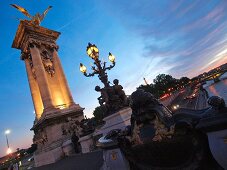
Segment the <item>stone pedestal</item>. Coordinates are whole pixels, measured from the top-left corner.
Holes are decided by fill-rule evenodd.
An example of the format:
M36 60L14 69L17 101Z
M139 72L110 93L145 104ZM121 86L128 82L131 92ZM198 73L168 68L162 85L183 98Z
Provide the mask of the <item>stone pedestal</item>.
M64 157L64 153L62 149L62 147L57 147L51 150L46 152L36 153L34 155L35 167L39 167L45 165L57 162L59 160Z
M104 135L106 134L113 129L120 129L124 130L126 126L130 125L130 120L132 112L131 108L127 107L111 115L104 118L105 123L101 128L96 130L93 134L93 136Z
M79 121L83 119L83 109L78 106L79 107L75 107L67 109L59 109L54 112L49 112L43 116L35 123L32 129L35 133L34 140L33 138L34 143L36 143L38 148L34 155L35 165L37 167L53 163L59 160L65 156L68 156L74 152L73 146L71 142L71 136L69 135L64 135L62 129L63 125L66 123L66 119L69 118L75 119Z
M91 152L93 147L94 147L93 137L92 134L89 134L89 135L81 137L79 140L79 141L81 145L82 153L86 153Z
M62 144L62 149L64 153L65 156L68 156L73 154L74 152L74 148L72 143L70 139L66 141Z
M105 150L103 151L103 155L104 163L101 169L102 170L130 170L129 164L128 162L119 148L115 148L117 149Z

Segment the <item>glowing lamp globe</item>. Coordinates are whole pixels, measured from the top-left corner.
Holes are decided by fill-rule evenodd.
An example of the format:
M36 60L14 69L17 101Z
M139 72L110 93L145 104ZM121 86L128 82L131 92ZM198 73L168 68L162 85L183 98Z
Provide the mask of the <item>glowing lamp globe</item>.
M87 50L86 50L89 57L91 57L91 58L96 60L97 59L99 58L99 51L95 44L88 43Z
M10 130L8 128L5 132L6 136L8 134L10 134Z
M87 70L85 66L81 63L80 64L80 70L82 73L86 73Z
M115 62L115 56L110 53L109 54L109 61L113 63Z

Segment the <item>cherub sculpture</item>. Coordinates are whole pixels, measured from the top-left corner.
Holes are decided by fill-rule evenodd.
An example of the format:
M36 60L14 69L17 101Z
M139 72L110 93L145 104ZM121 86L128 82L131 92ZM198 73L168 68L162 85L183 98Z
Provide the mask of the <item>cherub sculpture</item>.
M26 16L31 19L30 22L35 25L38 25L39 26L41 22L45 17L48 12L52 7L53 6L48 6L48 7L43 13L43 14L38 13L33 16L30 15L27 10L22 7L19 6L15 4L10 4L11 6L15 8L21 12Z

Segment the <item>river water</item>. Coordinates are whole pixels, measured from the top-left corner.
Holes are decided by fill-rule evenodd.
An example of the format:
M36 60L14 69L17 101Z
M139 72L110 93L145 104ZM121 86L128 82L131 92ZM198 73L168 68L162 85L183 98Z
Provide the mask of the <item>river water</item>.
M227 73L224 74L224 75L220 77L222 80L216 83L208 85L208 86L205 85L204 87L207 91L210 97L211 96L218 96L222 97L225 101L225 102L227 106ZM209 84L209 82L206 83Z

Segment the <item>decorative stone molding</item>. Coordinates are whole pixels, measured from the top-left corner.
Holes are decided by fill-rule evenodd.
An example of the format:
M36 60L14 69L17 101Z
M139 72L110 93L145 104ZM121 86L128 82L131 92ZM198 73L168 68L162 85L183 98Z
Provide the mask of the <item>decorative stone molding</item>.
M52 52L50 52L45 49L41 52L42 61L44 66L44 67L47 72L47 73L51 75L51 77L54 76L55 72L55 70L53 62L53 55L50 53Z
M33 68L33 64L32 59L30 54L29 57L30 58L28 58L31 69L33 77L34 77L35 80L36 78L36 72L34 66Z
M29 38L28 43L27 41L25 49L29 49L30 44L31 45L35 45L38 48L42 47L40 46L45 46L45 49L54 50L52 49L58 50L59 48L59 47L54 40L53 40L49 38L36 37L36 35L33 35L33 36Z
M67 136L71 136L74 132L77 136L80 136L82 128L81 130L80 126L80 122L78 120L74 119L73 119L70 117L69 116L66 120L66 121L62 126L62 134Z
M33 66L32 58L30 52L28 51L26 52L21 52L21 59L24 59L22 60L27 59L28 60L31 70L32 74L35 80L36 78L35 68Z
M42 130L38 130L37 134L36 132L33 138L33 143L36 144L37 144L39 150L40 149L44 146L45 146L45 145L48 141L47 135L46 132L45 132Z

